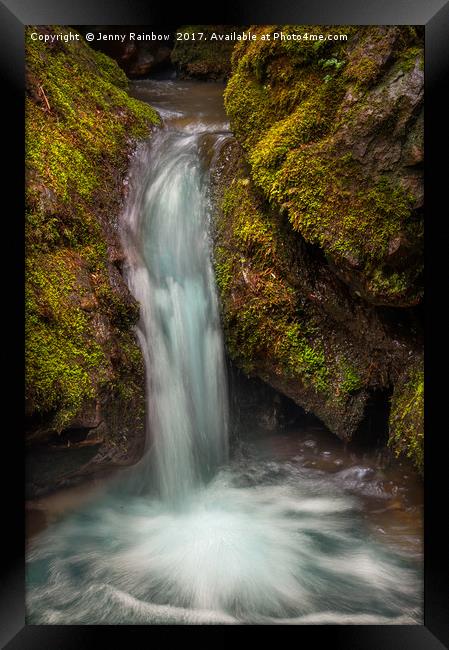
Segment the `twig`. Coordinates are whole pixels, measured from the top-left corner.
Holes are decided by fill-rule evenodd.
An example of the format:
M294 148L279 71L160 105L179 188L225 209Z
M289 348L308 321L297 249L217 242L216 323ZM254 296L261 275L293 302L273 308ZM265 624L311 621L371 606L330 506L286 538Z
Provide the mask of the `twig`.
M39 86L40 90L41 93L44 99L46 105L49 112L51 112L50 104L49 103L42 86Z

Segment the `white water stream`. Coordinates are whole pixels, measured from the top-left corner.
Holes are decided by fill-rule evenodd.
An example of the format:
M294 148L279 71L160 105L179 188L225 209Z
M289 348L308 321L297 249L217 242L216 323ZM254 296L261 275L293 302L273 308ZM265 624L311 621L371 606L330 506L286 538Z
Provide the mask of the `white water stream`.
M357 490L347 491L348 479L366 485L354 471L345 481L342 472L325 473L294 459L260 457L257 453L229 459L227 382L218 304L211 261L209 234L208 164L227 134L217 85L156 81L137 84L137 92L162 111L167 124L137 156L132 174L130 195L123 221L123 237L129 263L126 276L132 293L142 305L138 334L147 367L148 424L149 436L146 452L139 464L100 498L42 531L30 548L27 569L27 623L282 623L422 623L422 568L420 554L411 546L383 544L367 531Z

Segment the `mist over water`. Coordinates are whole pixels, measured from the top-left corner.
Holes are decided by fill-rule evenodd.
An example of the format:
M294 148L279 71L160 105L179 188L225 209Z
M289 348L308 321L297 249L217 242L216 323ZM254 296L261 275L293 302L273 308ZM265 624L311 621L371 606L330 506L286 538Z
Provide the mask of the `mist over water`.
M385 543L365 521L368 502L374 518L380 503L390 499L388 481L370 467L333 462L337 458L303 435L279 448L282 436L246 443L230 459L228 448L228 403L224 351L211 257L208 188L208 165L228 133L219 84L195 84L191 82L155 81L135 84L135 95L151 102L163 114L166 127L138 152L130 177L130 195L123 218L123 239L129 262L126 275L130 290L142 306L138 334L147 369L148 426L149 436L144 457L97 500L47 528L31 545L27 565L27 622L56 624L265 623L295 624L302 623L422 623L422 566L420 548L410 538L410 529L404 522L395 535L382 523Z

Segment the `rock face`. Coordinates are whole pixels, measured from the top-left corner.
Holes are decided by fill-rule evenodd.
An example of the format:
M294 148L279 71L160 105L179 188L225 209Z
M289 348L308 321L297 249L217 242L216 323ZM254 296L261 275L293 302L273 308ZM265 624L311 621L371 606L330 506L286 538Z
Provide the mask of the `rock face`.
M148 46L145 48L138 48L136 54L130 61L126 68L128 76L131 78L135 78L148 77L149 74L154 71L170 65L171 48L164 46Z
M238 449L241 444L241 440L253 436L265 435L269 432L278 432L282 430L311 426L323 426L312 414L306 414L304 410L293 401L274 389L268 384L255 377L250 377L244 372L235 367L234 363L229 363L228 370L230 389L229 399L230 403L230 444L232 449Z
M420 322L423 216L422 160L423 156L423 48L421 34L411 27L338 27L337 32L349 34L346 42L261 40L261 35L276 31L269 27L252 27L259 39L238 44L232 54L232 73L225 91L225 104L235 138L224 145L213 172L213 199L216 207L215 262L228 350L233 361L247 373L260 378L317 416L342 439L352 439L374 394L394 395L390 421L390 443L397 451L411 456L422 469L422 394L421 390L422 338ZM310 28L286 26L283 33L321 32Z
M422 270L422 222L423 96L424 80L422 43L412 28L363 27L338 29L349 33L349 41L341 43L300 41L297 45L257 41L236 46L233 56L233 73L226 90L225 101L233 131L247 154L253 180L273 205L285 211L292 226L309 243L316 244L323 250L343 280L368 301L377 305L408 306L418 304L422 293L420 278Z
M144 28L140 25L134 26L121 27L95 26L83 30L92 32L95 36L92 46L115 60L129 78L144 78L155 72L171 66L171 52L173 48L173 34L174 26ZM142 32L152 36L154 40L129 40L129 34L134 33L139 36ZM111 35L123 37L123 40L108 40Z
M30 492L51 489L62 482L111 465L134 463L142 452L144 437L144 364L133 330L139 315L139 306L130 294L121 274L123 256L117 232L117 224L125 189L124 181L129 157L137 140L149 135L160 119L152 108L129 97L124 90L127 84L126 76L111 59L79 42L45 44L27 39L26 158L26 403ZM33 455L60 454L62 447L67 462L44 475L33 472ZM51 28L36 27L35 32L52 32Z
M407 364L396 383L392 398L390 418L390 440L396 451L413 457L417 466L422 469L424 462L423 452L424 442L423 422L424 402L424 371L422 359L418 359L413 363Z
M181 78L194 78L206 80L223 80L228 78L231 72L231 56L235 43L225 38L235 32L242 32L242 26L220 25L190 25L178 27L176 31L185 36L180 40L176 40L171 56L172 61L176 68ZM199 38L201 33L204 38Z

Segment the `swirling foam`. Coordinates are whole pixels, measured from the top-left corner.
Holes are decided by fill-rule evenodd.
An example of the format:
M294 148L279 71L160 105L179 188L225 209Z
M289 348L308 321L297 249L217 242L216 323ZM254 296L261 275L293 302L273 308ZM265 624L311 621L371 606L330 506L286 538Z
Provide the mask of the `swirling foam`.
M134 497L120 500L108 498L46 531L29 553L27 608L30 623L240 623L380 623L419 622L420 574L409 560L364 538L357 500L342 493L325 494L321 484L310 484L307 490L290 481L244 487L234 486L242 476L223 471L210 485L193 493L179 509L169 509L161 501Z

